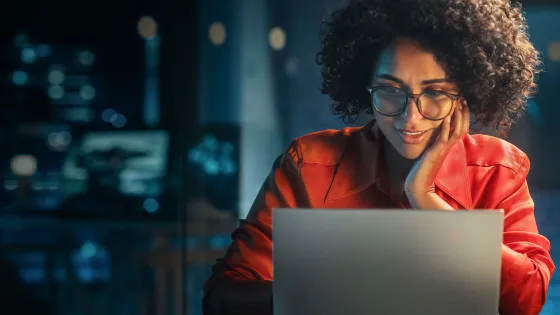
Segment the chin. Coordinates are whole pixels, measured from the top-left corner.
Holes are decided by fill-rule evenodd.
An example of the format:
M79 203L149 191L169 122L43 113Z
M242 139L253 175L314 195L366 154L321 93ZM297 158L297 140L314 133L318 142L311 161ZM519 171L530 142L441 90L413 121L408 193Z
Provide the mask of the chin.
M414 160L420 158L424 150L419 150L415 148L408 148L404 147L406 148L400 148L398 151L402 157L403 156L405 159Z

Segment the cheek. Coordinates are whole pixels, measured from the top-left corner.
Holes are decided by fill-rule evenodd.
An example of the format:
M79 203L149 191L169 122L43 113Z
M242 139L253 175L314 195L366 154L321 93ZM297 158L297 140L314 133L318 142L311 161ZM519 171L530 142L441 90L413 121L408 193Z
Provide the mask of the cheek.
M389 117L381 115L376 112L374 112L374 116L377 124L381 130L385 132L389 131L393 129L394 117Z
M432 134L430 138L430 143L433 143L439 136L441 130L442 122L436 122L438 123L433 123L435 124L431 127L433 128Z

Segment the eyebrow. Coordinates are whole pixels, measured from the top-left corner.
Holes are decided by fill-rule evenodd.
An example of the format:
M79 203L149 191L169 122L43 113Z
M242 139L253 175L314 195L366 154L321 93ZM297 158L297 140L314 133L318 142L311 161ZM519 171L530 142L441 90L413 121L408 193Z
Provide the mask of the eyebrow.
M382 74L374 76L377 78L393 81L400 84L401 85L406 85L403 80L400 79L394 76L387 74ZM444 78L437 78L439 79L434 79L424 80L420 83L423 85L426 85L440 83L450 83L452 82L448 79Z

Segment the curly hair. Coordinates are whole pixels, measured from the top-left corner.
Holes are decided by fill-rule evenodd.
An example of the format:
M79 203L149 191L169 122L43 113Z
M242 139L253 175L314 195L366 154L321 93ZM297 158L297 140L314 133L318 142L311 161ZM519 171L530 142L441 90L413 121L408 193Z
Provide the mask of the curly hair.
M346 6L333 12L328 20L323 22L321 48L317 56L317 63L322 66L322 82L321 91L333 100L332 111L348 123L354 121L363 110L371 115L373 111L366 87L371 79L374 65L382 50L397 37L408 37L416 40L432 52L451 80L457 84L477 122L481 127L492 126L505 135L513 122L523 114L528 99L536 90L535 80L541 65L539 54L528 38L526 22L519 6L510 4L510 0L351 0Z

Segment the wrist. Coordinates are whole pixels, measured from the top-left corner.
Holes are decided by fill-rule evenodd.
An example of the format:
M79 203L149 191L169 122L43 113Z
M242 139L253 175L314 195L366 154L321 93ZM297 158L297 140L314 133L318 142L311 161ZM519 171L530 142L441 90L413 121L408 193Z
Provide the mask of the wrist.
M417 194L411 193L406 193L408 199L411 205L414 209L435 210L454 210L450 205L434 192L428 192L426 193Z

